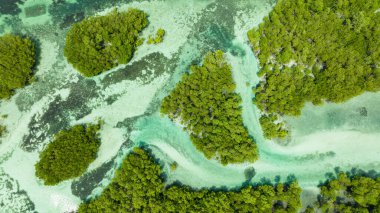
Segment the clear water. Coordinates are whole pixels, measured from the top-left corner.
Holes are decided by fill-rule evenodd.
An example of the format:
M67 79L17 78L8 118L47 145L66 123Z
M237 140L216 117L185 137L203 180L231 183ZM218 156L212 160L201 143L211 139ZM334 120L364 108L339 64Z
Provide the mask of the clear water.
M315 198L316 185L337 167L343 170L357 168L380 171L380 147L380 93L366 93L343 104L327 104L318 107L310 105L305 107L300 118L285 118L291 126L292 137L285 146L265 140L258 122L260 112L252 103L252 87L258 83L257 73L257 62L247 42L246 31L258 24L271 9L273 1L251 0L228 1L194 0L180 1L174 0L156 1L72 0L68 1L36 0L21 1L15 6L13 0L0 0L5 6L0 7L0 34L12 32L26 34L38 41L39 61L36 71L38 81L23 89L18 90L16 95L9 100L0 102L0 115L7 114L8 118L0 120L11 131L0 143L0 203L4 203L3 212L66 212L76 209L81 200L97 195L109 183L114 171L131 148L141 144L148 144L165 168L168 184L176 180L196 188L218 186L231 188L240 186L245 180L244 170L253 166L256 172L253 182L283 181L294 176L305 190L302 196L305 203ZM233 77L237 84L237 92L241 94L244 122L260 148L260 160L253 164L230 165L224 166L213 160L208 160L194 148L188 136L179 125L158 114L161 99L166 96L192 64L200 63L204 54L217 48L225 51L233 69ZM64 60L63 51L65 34L71 23L93 14L103 14L117 6L121 11L133 6L149 13L150 26L142 33L146 37L158 28L164 28L167 34L163 43L155 46L144 45L139 48L132 61L94 78L84 79ZM83 177L65 182L53 187L44 186L34 175L34 165L38 159L38 154L58 130L79 123L91 122L101 117L106 123L101 132L102 142L98 157ZM167 166L175 160L178 164L178 169L172 173Z

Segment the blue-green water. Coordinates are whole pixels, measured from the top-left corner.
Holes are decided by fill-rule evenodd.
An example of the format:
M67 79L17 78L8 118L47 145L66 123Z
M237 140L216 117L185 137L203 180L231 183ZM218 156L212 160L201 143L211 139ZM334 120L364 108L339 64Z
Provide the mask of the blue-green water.
M0 178L4 184L0 185L0 203L4 203L4 212L62 212L75 210L82 199L99 194L112 177L114 171L131 148L142 144L148 144L165 168L168 183L179 181L195 188L206 187L238 187L245 181L244 170L253 166L256 173L253 182L286 180L289 176L294 176L305 190L303 196L305 202L314 198L315 186L325 178L326 173L333 172L336 167L346 170L356 168L380 170L380 107L380 93L366 93L343 104L327 104L318 107L307 104L299 118L285 118L291 127L291 139L282 144L264 140L258 121L261 112L252 104L252 88L260 81L256 74L259 68L247 41L246 32L258 24L271 9L273 1L247 0L230 1L226 0L156 1L72 0L68 1L34 0L21 1L16 4L12 1L5 0L6 4L0 6L0 33L17 33L31 36L38 43L39 61L36 70L37 81L31 85L17 91L16 95L9 100L0 102L0 115L7 114L8 118L0 120L0 124L6 125L11 132L0 140ZM214 160L208 160L193 146L187 133L177 124L159 114L160 101L166 96L192 64L199 64L204 54L217 48L225 51L233 69L233 76L237 86L237 92L241 95L244 122L260 149L260 160L255 163L223 166ZM71 24L93 14L106 12L116 5L121 11L133 6L149 13L150 26L143 32L144 38L155 32L157 28L164 28L167 34L163 43L156 46L142 45L130 63L116 68L97 77L86 79L79 75L66 61L63 56L65 34ZM46 187L34 175L34 165L38 159L38 154L58 130L78 123L91 122L101 117L106 123L101 131L102 143L97 160L93 163L83 177L65 182L53 187ZM173 172L167 167L175 160L179 168Z

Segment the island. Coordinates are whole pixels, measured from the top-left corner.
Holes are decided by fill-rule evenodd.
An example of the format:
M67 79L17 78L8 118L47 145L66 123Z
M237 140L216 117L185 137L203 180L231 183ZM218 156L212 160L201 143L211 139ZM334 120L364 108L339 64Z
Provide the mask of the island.
M36 56L34 43L29 38L16 35L7 34L0 37L0 99L8 99L14 94L15 90L23 87L32 81L33 74L33 68L35 64L35 58Z
M151 36L149 38L147 42L149 44L158 44L163 42L163 38L165 35L166 31L164 29L160 28L159 28L156 33L155 37Z
M96 158L100 145L100 141L98 133L100 126L99 124L91 124L87 125L77 125L72 127L68 130L63 130L56 134L53 141L49 143L45 149L40 154L40 159L35 165L36 172L35 173L37 177L43 180L45 185L56 185L63 181L78 177L85 173L88 167Z
M125 64L130 61L139 43L139 34L148 24L147 14L142 11L135 9L129 9L127 12L120 12L115 10L104 16L96 16L88 18L72 25L66 36L66 44L64 50L64 54L70 64L82 74L86 77L90 77L95 76L120 64Z
M171 92L162 102L161 109L161 113L168 115L168 117L181 123L189 133L192 141L196 148L205 154L206 158L217 158L222 164L235 163L241 163L246 161L253 162L258 159L258 153L256 145L243 124L241 105L241 98L235 91L236 86L232 77L232 68L227 62L223 52L219 51L208 53L204 58L204 63L200 66L192 66L189 73L185 73L182 79Z
M260 120L264 131L267 138L285 137L287 132L285 127L277 117L285 115L294 116L300 115L302 109L306 102L311 102L318 105L326 101L337 103L346 101L351 98L367 91L379 91L380 87L379 49L380 41L380 34L379 30L380 18L378 11L378 1L374 0L340 1L331 1L315 0L313 1L279 1L270 13L259 26L248 32L248 38L259 61L261 69L258 75L261 80L255 90L255 103L263 113L264 117L270 118L274 125L269 125L267 118Z

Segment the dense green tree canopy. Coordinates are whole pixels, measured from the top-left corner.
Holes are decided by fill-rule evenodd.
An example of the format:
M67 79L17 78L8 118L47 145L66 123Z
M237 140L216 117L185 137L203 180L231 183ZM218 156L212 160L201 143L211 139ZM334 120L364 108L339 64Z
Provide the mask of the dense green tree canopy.
M162 43L163 41L163 37L164 37L166 33L164 29L160 28L159 28L156 33L155 37L150 36L147 43L150 44L155 44Z
M90 125L86 127L82 125L77 125L68 130L63 130L57 134L52 142L48 144L46 148L40 154L40 160L35 164L36 176L44 180L44 185L55 185L62 181L81 176L86 170L90 163L94 161L97 155L98 150L100 146L100 140L97 133L100 127L99 125Z
M256 90L256 105L266 113L284 115L299 115L304 104L309 101L319 105L324 101L341 102L367 91L377 91L380 87L380 14L377 10L380 6L380 2L376 0L279 0L273 10L260 26L248 32L248 37L259 60L261 68L259 75L262 79ZM271 136L276 137L276 133Z
M271 114L269 115L262 115L259 120L261 126L264 131L264 136L267 138L283 138L287 136L288 132L284 127L284 123L282 122L277 122L278 120L278 116L275 114Z
M4 136L8 133L8 131L5 125L1 125L0 123L0 138Z
M18 36L6 34L8 35L0 36L0 99L9 98L13 94L14 90L23 87L28 83L31 78L33 73L32 69L35 63L35 48L33 43L27 38L22 38Z
M301 205L300 198L301 188L294 182L287 185L281 184L274 186L266 185L254 187L248 186L236 191L208 190L209 189L198 190L194 190L186 186L172 186L164 187L164 181L162 178L162 170L150 153L140 148L135 148L125 159L121 167L116 173L110 184L103 192L100 196L86 203L81 204L78 213L105 212L211 212L293 212L297 212Z
M322 210L322 212L355 212L366 213L373 212L375 213L380 212L380 178L375 178L367 177L363 175L357 175L353 176L343 173L339 173L339 175L335 178L326 182L326 183L321 186L321 191L318 203L313 207L309 207L309 210Z
M124 64L130 61L134 52L138 46L139 34L148 24L147 14L136 9L130 9L126 12L119 12L115 10L108 15L91 17L73 25L71 29L68 32L66 38L66 45L64 51L67 60L79 71L86 77L90 77L112 68L120 64Z
M243 123L240 104L241 100L240 96L235 93L235 85L232 78L231 67L227 62L222 51L218 51L214 53L208 53L205 58L202 66L192 66L190 74L185 74L174 90L163 100L161 108L161 113L167 114L171 119L179 119L181 123L185 125L196 148L203 152L207 158L217 157L223 164L232 163L240 163L246 161L254 162L258 157L258 153L256 145L253 141Z

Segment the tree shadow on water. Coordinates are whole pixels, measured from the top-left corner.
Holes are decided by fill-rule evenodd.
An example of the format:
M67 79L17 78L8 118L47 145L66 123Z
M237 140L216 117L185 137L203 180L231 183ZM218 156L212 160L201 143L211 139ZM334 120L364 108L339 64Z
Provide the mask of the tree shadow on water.
M352 179L356 177L367 177L373 179L380 177L380 173L373 169L366 171L357 167L353 167L349 170L344 171L339 167L335 167L334 170L334 172L329 172L325 173L326 180L320 180L318 186L319 187L327 185L330 181L338 179L339 175L343 173L347 175L348 178Z

